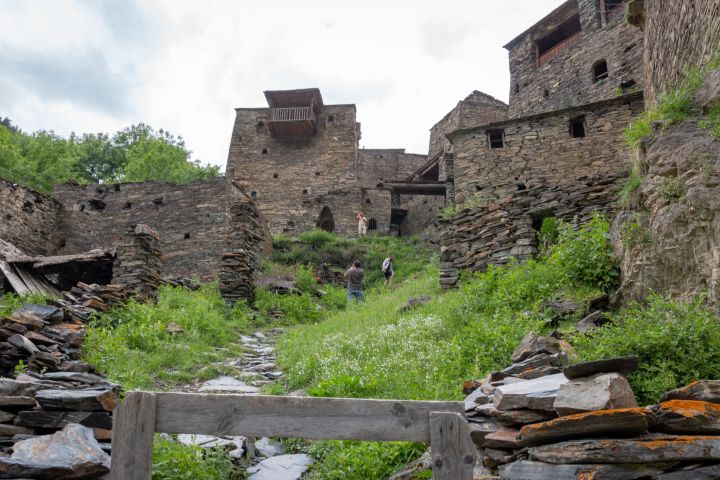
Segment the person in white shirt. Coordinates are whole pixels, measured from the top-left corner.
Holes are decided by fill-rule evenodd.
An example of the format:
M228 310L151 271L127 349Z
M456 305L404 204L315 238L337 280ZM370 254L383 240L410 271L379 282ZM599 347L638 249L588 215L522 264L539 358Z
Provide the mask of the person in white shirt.
M359 236L363 236L367 234L367 229L368 221L364 214L361 212L357 212L357 216L356 217L358 221L358 234Z
M384 275L385 281L385 285L387 286L391 285L393 276L394 276L394 271L393 266L394 256L388 256L383 262L382 267L382 271Z

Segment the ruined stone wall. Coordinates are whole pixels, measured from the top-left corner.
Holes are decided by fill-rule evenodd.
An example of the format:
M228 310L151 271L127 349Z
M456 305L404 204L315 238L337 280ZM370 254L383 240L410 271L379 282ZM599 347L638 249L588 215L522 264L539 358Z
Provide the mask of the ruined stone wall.
M597 7L597 0L580 0L579 4L582 30L580 42L565 49L552 59L538 67L537 47L533 32L529 31L526 35L509 46L510 73L511 77L509 114L511 118L572 107L618 96L617 91L629 86L633 81L639 88L643 80L642 68L643 36L639 29L626 25L621 15L614 16L607 25L601 27L601 22ZM593 66L600 60L607 60L608 78L598 81L594 81Z
M644 55L645 97L649 106L655 104L658 95L681 80L688 67L702 65L720 49L720 4L715 0L649 0L644 2L644 13L645 47Z
M450 149L451 145L444 135L461 128L468 128L507 119L507 105L503 102L481 92L475 91L459 103L438 122L430 129L429 149L428 158L433 158Z
M295 234L315 226L322 207L315 199L333 191L357 186L356 170L359 127L356 123L355 105L325 105L318 116L318 133L308 138L271 137L267 127L269 108L237 109L228 158L226 177L233 179L253 197L273 233ZM351 233L344 228L335 230L339 233ZM356 210L359 206L359 190L358 200L351 209Z
M359 185L365 188L375 188L387 181L398 180L404 180L418 169L423 166L427 159L427 155L406 153L404 149L358 149L357 176Z
M146 224L158 233L163 254L161 274L197 277L204 281L216 278L220 270L220 260L223 253L228 219L228 210L235 199L245 195L227 179L220 178L215 180L194 182L186 185L178 185L154 182L133 183L114 185L63 185L56 188L53 195L62 205L59 226L59 231L65 246L57 253L76 253L100 247L110 247L120 243L129 225Z
M423 235L427 238L434 241L439 240L439 233L437 221L440 210L446 205L445 197L439 196L426 196L415 195L411 196L401 196L400 208L407 210L407 215L400 226L399 236Z
M642 95L638 93L576 108L490 125L504 130L505 148L489 148L485 127L457 132L450 137L453 143L456 197L460 212L452 221L445 224L441 254L441 284L447 287L457 283L459 271L463 269L480 270L491 264L504 264L511 258L526 259L537 253L537 233L545 217L555 216L576 224L588 220L596 210L607 214L613 211L621 181L630 169L632 157L623 143L622 131L632 118L643 111ZM585 117L585 138L571 138L568 121L581 115Z
M391 193L389 189L385 188L369 188L362 191L362 210L370 222L371 220L375 220L376 229L372 229L370 224L368 233L375 233L385 235L390 233L391 209Z
M493 124L477 129L460 131L452 135L454 157L455 197L459 204L479 195L490 203L521 189L530 189L539 185L554 185L571 182L581 182L585 179L628 170L631 163L631 157L623 141L623 130L635 116L643 111L642 93L636 93L571 109ZM491 128L504 130L504 148L489 148L486 131ZM572 138L570 132L570 119L584 117L586 137Z
M54 253L58 246L56 232L57 217L60 209L60 204L48 196L28 188L0 179L0 239L6 240L25 253L33 255L42 255Z

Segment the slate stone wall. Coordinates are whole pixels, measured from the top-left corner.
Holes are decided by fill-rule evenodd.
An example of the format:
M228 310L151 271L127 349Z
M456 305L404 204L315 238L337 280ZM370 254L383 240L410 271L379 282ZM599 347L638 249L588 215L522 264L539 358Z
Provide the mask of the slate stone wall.
M53 195L62 205L58 228L64 246L57 253L61 254L82 252L93 248L114 246L120 243L129 225L146 224L158 233L163 258L161 274L196 277L204 281L216 279L221 267L221 257L225 250L225 239L229 221L228 210L239 199L247 198L241 190L224 177L215 180L194 182L186 185L178 185L154 182L132 183L113 185L63 185L56 188Z
M689 67L703 65L720 49L720 3L715 0L649 0L644 2L644 23L645 43L644 60L645 92L647 105L654 105L659 94L675 85L682 78Z
M350 210L359 210L360 192L356 175L357 157L357 146L360 134L354 105L324 105L318 117L318 132L313 136L304 138L272 137L267 127L269 108L236 109L236 117L230 144L226 176L234 180L253 197L273 233L295 234L314 227L319 217L321 209L316 199L330 192L348 188L357 188L357 200ZM343 222L337 222L337 233L348 234L353 232Z
M530 29L527 34L508 46L511 78L509 117L518 117L576 106L615 97L619 91L640 87L643 82L642 64L643 60L643 33L638 29L625 24L622 15L614 15L605 25L598 9L598 0L579 0L579 10L582 32L580 42L565 49L554 58L539 66L536 42L537 33ZM594 81L593 66L600 60L606 60L608 68L608 78L598 81Z
M456 198L460 212L452 221L445 223L441 253L441 284L446 287L456 285L460 269L482 270L489 264L503 264L511 258L526 259L537 253L537 233L545 217L554 216L576 224L588 220L595 211L609 213L613 211L622 179L627 175L631 165L631 155L623 142L623 130L632 118L643 111L642 93L634 93L622 97L570 109L522 118L457 132L449 136L453 145ZM505 148L490 148L486 132L488 128L504 129ZM586 137L571 138L569 126L570 119L584 116Z
M28 188L0 179L0 238L11 243L25 253L32 255L43 255L53 252L57 247L58 239L56 233L57 216L60 209L60 204L48 196Z

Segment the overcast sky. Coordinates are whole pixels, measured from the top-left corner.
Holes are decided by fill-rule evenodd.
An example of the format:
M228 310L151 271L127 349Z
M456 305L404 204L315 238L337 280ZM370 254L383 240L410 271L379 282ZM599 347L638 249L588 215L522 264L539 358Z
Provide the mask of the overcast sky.
M362 126L361 146L368 148L403 148L412 153L427 153L428 129L475 88L507 102L509 83L507 53L502 46L564 1L560 0L383 0L343 1L251 0L0 0L0 117L7 116L25 131L48 129L64 136L72 132L112 132L141 121L184 137L195 158L218 165L225 165L235 107L266 106L262 90L320 87L325 103L355 103Z

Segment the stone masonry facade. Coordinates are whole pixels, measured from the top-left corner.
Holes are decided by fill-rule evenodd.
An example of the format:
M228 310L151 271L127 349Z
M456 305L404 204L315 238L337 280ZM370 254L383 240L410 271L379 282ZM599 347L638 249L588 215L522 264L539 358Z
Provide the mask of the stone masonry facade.
M642 79L643 43L642 32L624 22L621 8L606 13L601 0L569 0L532 27L507 44L511 74L509 117L516 117L562 109L615 97L618 92L626 92L641 87ZM601 62L606 62L606 75L596 79L594 70ZM552 49L553 35L557 35L558 43ZM549 49L544 55L540 53L545 48Z
M525 259L538 253L537 235L545 218L556 217L576 225L589 219L597 212L611 216L615 211L617 193L632 164L631 154L623 142L623 129L644 110L642 87L643 33L623 21L624 3L607 0L569 0L507 44L511 82L507 116L445 133L447 143L444 162L448 180L448 203L456 206L456 216L444 221L441 255L441 284L445 287L456 286L461 269L482 270L491 264L505 264L512 258Z
M57 226L58 216L61 206L59 202L39 192L0 179L0 239L8 241L28 255L43 255L55 251L57 247Z
M427 156L407 153L402 149L359 149L361 130L356 118L356 106L351 104L323 105L319 89L265 92L270 106L263 108L237 108L227 163L226 176L234 180L249 193L260 209L272 232L293 235L318 227L344 235L357 234L356 212L362 211L369 220L369 232L381 234L417 234L435 219L435 211L413 208L417 203L414 195L405 195L395 202L388 182L404 181L427 161ZM402 210L403 202L414 215L413 222L404 222L393 216L393 209ZM314 102L312 113L302 109L310 101ZM282 122L272 115L285 115Z

